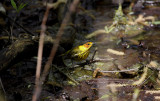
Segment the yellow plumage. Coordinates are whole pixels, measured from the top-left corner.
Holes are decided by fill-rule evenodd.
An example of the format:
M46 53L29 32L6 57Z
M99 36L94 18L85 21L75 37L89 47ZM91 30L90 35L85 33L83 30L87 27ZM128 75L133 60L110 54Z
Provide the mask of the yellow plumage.
M72 49L61 55L62 56L66 56L66 58L68 58L72 59L76 61L80 61L84 60L89 56L90 50L91 47L93 43L92 42L88 42L84 44L76 47Z

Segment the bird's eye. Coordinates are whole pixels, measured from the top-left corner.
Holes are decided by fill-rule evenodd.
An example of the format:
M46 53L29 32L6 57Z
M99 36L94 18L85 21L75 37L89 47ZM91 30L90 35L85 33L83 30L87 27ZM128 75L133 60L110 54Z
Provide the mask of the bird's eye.
M91 45L89 43L86 45Z

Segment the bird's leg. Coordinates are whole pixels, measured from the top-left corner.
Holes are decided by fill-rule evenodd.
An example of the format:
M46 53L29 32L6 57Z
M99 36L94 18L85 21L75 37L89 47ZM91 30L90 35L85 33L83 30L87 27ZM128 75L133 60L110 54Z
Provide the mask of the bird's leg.
M91 62L92 62L94 58L97 51L97 47L94 52L90 61Z
M91 66L91 71L92 70L94 70L93 65L92 67L91 64L94 60L94 58L97 51L97 50L96 48L93 54L91 59L90 60L86 60L86 63Z

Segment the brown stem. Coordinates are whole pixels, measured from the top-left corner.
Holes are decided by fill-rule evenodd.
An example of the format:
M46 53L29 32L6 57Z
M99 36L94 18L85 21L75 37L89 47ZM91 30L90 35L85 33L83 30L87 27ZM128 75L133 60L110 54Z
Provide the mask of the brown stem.
M75 10L75 9L79 2L79 0L74 0L70 7L69 11L64 18L64 19L57 34L54 44L54 46L52 48L50 55L46 64L45 65L43 73L41 77L41 80L40 78L41 62L42 57L42 53L43 43L44 33L46 29L46 27L45 26L49 11L50 7L47 7L47 9L44 16L42 24L41 28L42 27L40 39L38 55L37 66L36 78L36 82L35 91L32 98L32 101L37 101L37 100L39 97L42 89L42 85L45 80L46 77L48 73L49 69L54 57L58 47L62 34L63 36L64 29L66 26L69 20L71 15Z
M79 0L74 0L70 7L68 14L67 12L62 23L58 32L55 40L54 45L52 48L50 55L46 64L44 68L43 74L42 75L41 82L43 83L47 75L51 64L57 50L62 34L63 36L64 29L66 26L69 20L71 15L75 10L75 9L79 2Z
M38 98L40 94L39 92L40 92L42 88L41 89L40 75L41 69L42 57L43 49L44 39L46 28L46 24L50 8L48 5L44 15L41 26L41 30L39 43L38 56L37 62L36 73L36 77L35 82L36 86L35 87L35 91L32 97L32 101L37 101Z

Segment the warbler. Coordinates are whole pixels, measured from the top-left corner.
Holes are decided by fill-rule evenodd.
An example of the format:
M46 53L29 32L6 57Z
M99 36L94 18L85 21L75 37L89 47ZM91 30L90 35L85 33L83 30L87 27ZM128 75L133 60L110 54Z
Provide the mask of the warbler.
M65 57L76 61L80 61L84 60L89 56L90 50L90 49L93 44L92 42L88 42L84 44L79 46L75 47L72 49L61 55L59 56L65 56Z

